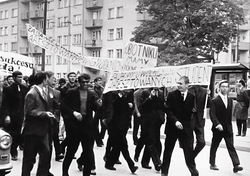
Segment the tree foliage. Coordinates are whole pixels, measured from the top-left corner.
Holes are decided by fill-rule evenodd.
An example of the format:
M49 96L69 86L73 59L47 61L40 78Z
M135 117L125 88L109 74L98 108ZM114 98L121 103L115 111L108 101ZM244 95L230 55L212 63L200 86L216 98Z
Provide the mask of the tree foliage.
M237 36L238 26L244 23L244 15L243 10L234 3L233 0L138 0L139 2L136 10L141 13L146 11L153 19L143 21L142 24L133 31L134 36L131 40L136 42L147 43L152 43L156 40L160 43L159 54L159 62L165 62L171 65L198 62L197 56L200 55L206 57L211 56L211 53L215 52L226 51L231 39Z

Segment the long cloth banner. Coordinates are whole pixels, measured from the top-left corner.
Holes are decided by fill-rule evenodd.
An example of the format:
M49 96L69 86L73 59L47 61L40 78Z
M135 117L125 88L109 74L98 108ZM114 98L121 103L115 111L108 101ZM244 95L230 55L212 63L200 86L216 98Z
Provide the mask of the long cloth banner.
M178 66L174 66L158 67L150 69L145 69L132 71L128 71L115 73L111 73L107 82L105 86L104 93L111 91L127 89L143 88L158 87L165 87L176 86L176 82L179 80L180 76L188 76L191 84L205 85L209 85L210 80L212 71L212 63L200 63L198 64L194 64Z
M62 57L66 59L80 64L86 67L90 67L96 69L105 71L116 72L120 71L120 70L122 63L122 59L108 58L88 57L82 56L67 49L63 47L54 40L48 37L31 25L30 24L26 24L28 37L29 42L34 44L52 53Z
M11 74L15 71L17 70L21 71L23 75L29 76L32 74L34 66L32 58L22 55L14 53L8 52L6 52L0 51L0 74L6 75Z

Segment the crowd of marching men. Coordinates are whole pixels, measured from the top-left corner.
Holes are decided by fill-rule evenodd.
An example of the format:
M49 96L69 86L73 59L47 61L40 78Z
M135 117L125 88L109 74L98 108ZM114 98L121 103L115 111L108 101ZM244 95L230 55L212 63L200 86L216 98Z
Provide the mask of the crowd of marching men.
M0 85L0 123L2 128L11 134L13 140L10 153L13 161L18 160L18 146L23 152L21 176L29 176L36 161L36 156L39 155L39 160L36 176L54 176L50 171L53 147L56 161L62 161L62 176L69 176L69 168L81 143L82 151L81 156L76 160L78 168L82 172L83 176L96 175L95 157L93 148L95 141L98 147L104 146L103 140L106 130L108 134L104 157L105 169L116 171L115 164L120 164L119 158L121 153L126 161L131 173L135 173L139 167L134 164L139 161L140 155L144 148L141 164L142 168L153 169L149 164L151 158L154 165L154 169L164 176L168 175L173 150L177 139L184 153L186 164L192 176L198 176L199 172L196 167L195 158L205 145L204 132L205 119L203 117L206 106L210 106L210 117L213 123L212 131L213 135L209 161L211 170L219 170L215 161L216 152L222 138L224 138L233 164L233 173L243 170L233 144L232 117L232 100L227 96L228 90L228 82L224 80L218 84L218 96L212 99L208 98L210 92L205 88L199 85L189 86L189 77L181 76L178 81L176 88L170 91L165 88L141 88L134 90L123 90L113 91L103 94L103 81L101 77L95 77L92 84L90 74L83 73L78 76L73 72L68 73L67 81L62 77L58 82L52 71L38 72L28 77L24 76L20 71L15 71ZM240 119L237 123L239 131L237 135L246 135L245 118L249 105L250 91L238 91L237 104L234 114ZM133 140L135 147L134 156L131 158L126 137L127 132L131 126L131 119L133 119ZM165 143L163 148L160 139L160 128L165 123ZM196 139L196 144L194 148L194 132ZM142 132L138 135L139 126ZM240 129L243 124L243 133ZM244 83L239 81L244 87Z

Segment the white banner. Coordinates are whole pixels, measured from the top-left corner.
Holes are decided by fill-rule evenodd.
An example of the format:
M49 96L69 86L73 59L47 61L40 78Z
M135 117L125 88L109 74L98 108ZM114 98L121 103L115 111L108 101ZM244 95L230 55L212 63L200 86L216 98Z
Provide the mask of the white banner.
M158 47L155 46L138 43L132 42L128 42L126 46L125 47L124 51L122 67L122 71L139 70L139 69L148 68L152 68L156 67L158 56Z
M31 25L27 23L26 25L27 29L28 37L29 42L34 44L52 53L62 57L73 62L79 63L80 64L86 67L90 67L96 69L105 71L116 72L120 70L122 62L122 59L107 58L89 57L82 56L76 53L72 52L67 49L63 47L54 40L48 37Z
M4 52L0 51L0 74L4 74L5 75L14 73L12 72L17 70L21 71L23 74L24 75L29 76L32 74L34 66L33 61L33 59L29 57L22 55L14 53L8 52Z
M176 66L157 67L155 68L138 70L132 71L128 71L115 73L111 73L107 82L105 86L104 93L111 91L117 90L130 89L141 88L160 87L164 87L177 86L176 82L179 80L180 76L188 76L191 84L205 85L209 85L210 80L212 71L212 63L198 63L200 64L195 64Z

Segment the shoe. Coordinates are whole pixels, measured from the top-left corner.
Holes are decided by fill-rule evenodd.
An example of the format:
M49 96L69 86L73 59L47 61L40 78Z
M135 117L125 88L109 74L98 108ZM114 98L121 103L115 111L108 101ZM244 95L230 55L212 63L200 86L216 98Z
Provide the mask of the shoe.
M114 163L117 164L123 164L118 160Z
M134 161L137 162L138 162L138 157L136 156L134 156Z
M69 176L69 174L62 174L62 176Z
M242 167L238 165L239 166L236 166L233 168L233 172L236 173L239 171L242 171L243 169L243 167Z
M239 133L235 136L241 136L241 134Z
M98 145L97 143L97 147L103 147L103 144L99 143Z
M48 176L54 176L54 173L53 175L50 171L48 174Z
M104 155L103 158L104 162L108 161L107 160L106 155Z
M63 156L65 155L61 154L55 157L55 161L59 161L65 157Z
M148 165L142 165L142 168L148 169L152 169L152 167Z
M77 167L79 171L83 171L83 166L77 162Z
M247 134L242 134L242 137L245 137L246 135Z
M168 176L168 174L163 174L162 172L161 176Z
M160 171L162 166L161 162L160 164L156 165L155 164L155 169L156 171Z
M210 169L213 170L219 170L219 168L215 165L210 165Z
M130 169L132 173L134 173L138 170L138 166L134 166Z
M111 170L116 170L116 168L112 166L105 166L106 169Z
M90 175L96 175L96 171L95 170L91 170Z
M14 156L11 158L13 161L17 161L18 159L18 157L16 156Z

